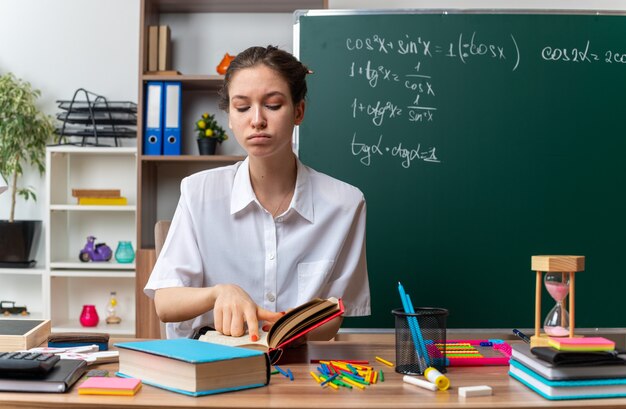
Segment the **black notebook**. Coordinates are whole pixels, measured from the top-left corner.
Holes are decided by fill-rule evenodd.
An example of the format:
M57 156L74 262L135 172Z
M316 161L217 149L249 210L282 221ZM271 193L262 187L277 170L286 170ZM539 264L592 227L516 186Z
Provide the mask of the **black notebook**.
M53 392L59 393L66 392L84 373L87 367L87 363L82 360L61 359L51 371L42 376L14 376L8 377L0 373L0 391L29 392L44 392L48 393Z

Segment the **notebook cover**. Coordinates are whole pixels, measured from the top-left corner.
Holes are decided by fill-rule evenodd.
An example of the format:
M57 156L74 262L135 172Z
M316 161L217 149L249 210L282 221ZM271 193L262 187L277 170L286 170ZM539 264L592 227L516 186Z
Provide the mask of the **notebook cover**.
M87 368L87 363L83 361L61 359L52 370L42 377L23 377L21 378L0 376L0 391L33 392L53 392L60 393L65 392L83 375Z
M187 338L180 338L176 339L171 339L144 341L116 343L115 347L139 351L170 358L192 363L203 363L212 362L250 357L264 354L264 352L256 350L220 345Z
M626 361L618 356L612 351L560 351L551 347L535 347L530 350L534 356L539 359L559 367L573 366L625 365Z

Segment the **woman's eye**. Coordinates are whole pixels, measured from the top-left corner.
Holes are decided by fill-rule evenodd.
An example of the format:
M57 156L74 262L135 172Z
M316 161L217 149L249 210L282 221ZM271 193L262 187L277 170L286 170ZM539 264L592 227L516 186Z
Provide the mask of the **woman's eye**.
M276 110L280 109L282 105L278 104L274 104L270 105L266 105L267 108L271 110Z
M242 106L238 107L235 107L235 109L239 112L244 112L248 110L249 108L249 106Z

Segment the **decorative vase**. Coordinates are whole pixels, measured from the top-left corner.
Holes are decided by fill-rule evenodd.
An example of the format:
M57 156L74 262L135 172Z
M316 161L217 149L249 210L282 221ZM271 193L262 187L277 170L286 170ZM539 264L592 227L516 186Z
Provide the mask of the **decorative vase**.
M135 254L132 245L130 241L119 241L115 254L115 258L118 263L132 263L135 257Z
M79 320L82 326L87 327L93 327L98 325L99 319L96 309L94 305L84 305Z
M199 154L202 155L214 155L216 151L217 141L217 139L213 138L199 138L197 139Z

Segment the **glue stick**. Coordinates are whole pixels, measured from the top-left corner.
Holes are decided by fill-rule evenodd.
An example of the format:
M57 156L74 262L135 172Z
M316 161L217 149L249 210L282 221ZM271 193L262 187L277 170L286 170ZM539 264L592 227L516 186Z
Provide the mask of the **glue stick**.
M450 385L449 379L440 372L434 367L428 367L424 373L425 378L437 386L439 390L447 390Z

